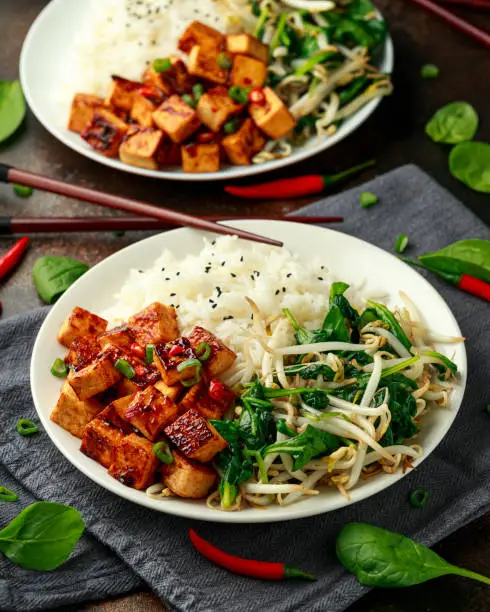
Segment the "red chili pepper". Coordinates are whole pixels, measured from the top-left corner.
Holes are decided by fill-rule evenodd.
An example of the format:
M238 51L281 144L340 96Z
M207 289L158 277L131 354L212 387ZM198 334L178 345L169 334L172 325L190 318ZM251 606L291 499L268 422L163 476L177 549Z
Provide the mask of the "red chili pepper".
M290 179L283 179L261 184L248 186L226 186L224 191L238 197L252 199L290 199L312 194L319 193L329 186L345 180L367 168L375 164L375 160L371 160L360 165L356 166L334 175L307 175Z
M215 138L215 134L211 132L204 132L206 133L201 133L196 136L197 141L200 143L204 144L212 142Z
M457 286L464 291L471 294L479 297L489 302L490 302L490 284L475 277L466 274L462 274Z
M179 345L175 345L171 347L169 351L169 355L173 357L175 356L182 355L180 354L184 353L184 348L181 346Z
M162 99L162 95L156 88L149 86L143 86L138 89L138 93L144 97L155 103L159 103Z
M140 345L137 343L132 343L130 347L130 351L138 357L142 359L144 359L146 355L145 349Z
M220 381L216 380L211 380L209 387L209 395L216 401L222 404L230 405L235 398L235 393L226 385Z
M310 580L316 580L316 577L311 574L302 571L292 566L279 563L271 563L246 559L234 556L224 552L209 543L196 534L195 530L189 529L189 536L193 545L205 558L219 566L224 568L236 574L248 576L265 580L279 580L296 578Z
M5 276L15 268L21 259L27 248L30 239L26 236L16 242L14 246L9 249L4 255L0 257L0 279Z
M144 366L140 365L135 365L133 369L134 369L136 375L142 377L140 376L144 376L146 374L146 370Z
M250 91L248 95L249 102L252 103L257 104L261 106L265 105L266 101L266 97L264 91L260 88L255 88Z

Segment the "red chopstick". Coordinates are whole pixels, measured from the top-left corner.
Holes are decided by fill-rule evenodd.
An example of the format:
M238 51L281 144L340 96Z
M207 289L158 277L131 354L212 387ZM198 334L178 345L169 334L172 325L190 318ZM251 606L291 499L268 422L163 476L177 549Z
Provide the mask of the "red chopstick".
M463 6L473 8L490 9L490 0L439 0L439 4L451 4Z
M441 18L444 21L456 29L462 32L474 40L489 48L490 46L490 33L480 29L455 15L444 7L440 6L431 0L411 0L413 3L418 5Z

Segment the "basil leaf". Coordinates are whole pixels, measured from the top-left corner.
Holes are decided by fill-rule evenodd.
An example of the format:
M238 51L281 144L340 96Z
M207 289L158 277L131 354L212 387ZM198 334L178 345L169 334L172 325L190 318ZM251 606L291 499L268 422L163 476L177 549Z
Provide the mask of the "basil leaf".
M43 571L48 571L56 568L66 561L83 533L84 523L80 513L72 507L52 502L39 502L33 504L25 509L8 525L0 533L0 549L12 562L25 568Z
M437 272L454 275L467 274L490 283L490 241L478 239L469 239L456 242L434 252L419 256L419 261L428 268Z
M485 193L490 193L490 145L482 142L463 142L452 149L449 159L449 165L452 175L470 188L478 192Z
M479 118L474 108L469 104L465 102L454 102L445 106L438 110L426 126L426 133L433 141L450 144L456 144L472 140L475 135L478 128Z
M81 276L89 269L88 265L70 258L57 256L45 256L37 260L32 271L34 283L39 295L44 302L48 304L52 304Z
M0 143L8 138L18 129L24 118L26 111L26 106L20 83L19 81L8 81L0 80Z

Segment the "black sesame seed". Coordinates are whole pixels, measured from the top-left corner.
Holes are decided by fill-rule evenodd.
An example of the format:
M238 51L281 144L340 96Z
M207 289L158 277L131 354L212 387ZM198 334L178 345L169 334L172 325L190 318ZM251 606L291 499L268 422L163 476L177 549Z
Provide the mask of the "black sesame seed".
M211 243L212 246L216 245L216 240L213 240Z
M285 276L288 278L290 278L292 275L292 273L289 273Z
M238 276L234 273L230 273L231 277L235 278Z
M317 276L318 280L323 281L324 280L323 277L318 277Z
M244 261L244 257L242 255L240 258L240 262L243 262Z
M176 293L170 293L170 297L172 297L176 296Z
M161 270L162 272L165 271L165 267L162 267Z
M176 276L179 276L180 274L180 272L176 272Z
M144 273L144 270L138 270L139 273Z
M226 262L227 261L223 261L222 263L221 261L221 266L225 266Z
M279 295L280 291L279 289L277 290L276 290L275 294L276 296Z
M252 275L250 275L252 281L255 280L253 273Z
M282 292L285 293L286 291L286 287L282 287Z
M171 280L170 277L167 277L163 280L167 281Z
M230 315L223 317L223 321L232 319L235 318L231 315Z
M217 304L213 304L212 307L212 309L215 309L217 306Z

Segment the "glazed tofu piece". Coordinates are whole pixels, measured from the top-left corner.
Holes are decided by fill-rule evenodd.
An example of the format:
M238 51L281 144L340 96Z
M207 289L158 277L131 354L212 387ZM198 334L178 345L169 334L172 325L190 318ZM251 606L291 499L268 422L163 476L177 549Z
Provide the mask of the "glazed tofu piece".
M88 335L95 336L106 330L107 324L106 320L80 307L76 306L64 322L58 333L58 342L69 348L75 338Z
M178 417L178 407L171 399L154 387L151 386L143 391L137 393L133 396L129 405L121 412L121 417L142 433L147 438L152 441L155 441L164 428L171 424Z
M183 386L179 384L172 386L167 385L163 380L159 380L158 382L154 384L154 387L164 395L171 399L173 402L177 403L184 390Z
M182 398L178 406L180 415L190 410L194 409L207 419L222 419L224 414L230 406L234 398L234 394L231 389L227 388L228 392L227 397L230 401L217 402L209 393L209 389L207 383L202 380L197 384L192 386Z
M83 401L79 399L70 385L66 380L63 386L56 406L50 415L50 419L78 438L82 438L85 426L102 410L103 406L95 399L88 399Z
M201 123L196 111L182 100L178 95L173 95L165 101L153 114L153 119L157 126L167 134L174 143L181 143L192 135L199 127Z
M162 92L167 96L174 94L192 93L192 87L196 81L189 73L185 64L182 60L176 57L170 57L171 65L169 69L162 72L157 72L151 63L143 74L143 80L145 85L153 87Z
M104 100L100 97L89 94L78 93L73 97L68 125L68 129L77 133L81 133L87 125L91 122L94 111L99 108L104 106Z
M87 366L95 360L100 351L100 346L96 336L87 335L85 336L76 337L71 344L69 351L64 361L72 370L77 371Z
M126 410L133 399L133 395L128 396L117 399L112 402L97 414L96 418L119 429L125 436L135 431L133 426L121 416Z
M174 386L182 381L191 379L196 376L196 370L195 366L188 367L179 371L177 366L190 359L198 359L187 338L181 338L173 342L155 344L153 353L154 359L154 364L157 368L165 384L169 386Z
M122 397L142 391L160 380L160 375L156 368L143 365L138 365L137 369L137 373L134 378L130 379L123 377L117 384L116 388L118 397Z
M165 434L178 451L188 458L204 463L209 462L215 455L226 447L227 443L210 423L195 410L191 409L185 413L164 430Z
M115 114L105 109L100 108L95 110L91 121L81 133L81 137L95 150L106 157L113 158L117 157L119 148L128 130L128 125Z
M228 70L221 67L218 61L218 56L222 53L219 49L197 45L192 48L189 54L188 65L188 70L190 74L196 77L210 81L214 83L223 85L227 83L228 77Z
M120 110L129 111L132 109L135 95L141 87L141 83L133 81L114 75L113 76L110 91L105 100L105 105L109 107L113 107Z
M162 465L162 482L176 495L184 498L199 499L207 496L215 484L217 479L217 475L215 471L211 466L198 463L187 458L174 450L172 451L173 457L173 463L166 465Z
M130 118L138 123L138 125L144 128L151 128L155 126L153 119L153 113L157 107L156 103L139 93L135 93L130 113Z
M265 144L265 139L253 122L249 117L236 132L227 136L222 139L221 144L230 162L235 165L250 165L252 156L256 153L262 150Z
M222 33L217 30L198 21L193 21L186 29L182 35L178 43L178 48L185 53L189 54L193 47L197 45L204 47L217 48L222 48L225 42L225 38Z
M113 461L109 468L108 473L116 479L125 485L137 489L143 489L152 484L159 461L153 451L153 444L144 438L134 433L122 438L116 446Z
M112 464L115 459L115 452L118 445L125 436L118 428L111 425L100 419L93 419L86 427L83 434L80 451L107 468Z
M240 34L227 35L226 40L226 47L228 52L235 55L238 54L251 57L267 65L269 58L269 50L268 46L249 34L242 33Z
M151 128L141 128L128 134L121 145L119 151L119 157L122 162L135 166L154 170L158 169L158 164L156 160L159 148L163 140L164 136L163 131Z
M159 302L154 302L128 319L129 329L134 336L137 342L143 346L147 344L153 344L171 341L179 337L179 331L176 312L174 307L165 305Z
M125 350L129 350L134 340L128 326L126 325L121 325L100 333L97 338L99 344L102 349L110 345L115 345Z
M211 352L208 358L203 364L208 375L213 378L228 369L234 362L236 358L236 354L230 349L219 339L210 332L199 326L195 326L188 338L191 345L195 351L201 342L205 342L210 346Z
M233 65L230 76L230 81L232 85L248 88L261 88L265 82L267 71L267 65L261 61L244 55L235 55L233 59Z
M266 105L261 105L254 103L250 104L249 108L249 112L256 125L267 135L273 139L279 139L293 129L296 124L295 120L284 103L271 88L267 87L263 89L266 99Z
M193 173L200 173L217 172L220 167L220 148L218 143L210 143L208 144L194 144L184 145L181 147L182 159L182 167L184 172Z
M201 122L214 132L219 132L225 123L233 116L241 112L243 105L239 104L229 97L227 88L219 86L212 89L202 95L199 100L197 107L197 113Z
M103 355L94 362L82 369L76 372L70 371L67 380L80 400L84 400L92 397L108 389L119 381L122 376L114 367L112 359L109 355Z

